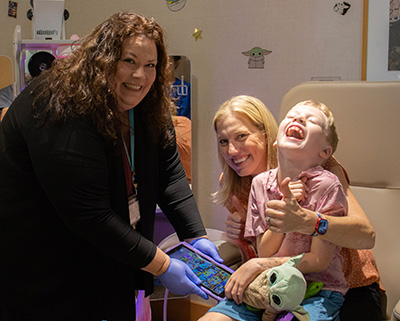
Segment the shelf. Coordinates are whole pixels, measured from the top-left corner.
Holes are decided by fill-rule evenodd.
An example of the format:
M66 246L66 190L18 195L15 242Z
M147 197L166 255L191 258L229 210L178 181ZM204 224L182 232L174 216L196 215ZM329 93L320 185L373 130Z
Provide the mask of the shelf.
M21 39L21 27L17 25L14 32L13 44L14 52L14 58L15 62L14 66L15 94L17 95L25 88L26 84L25 74L25 70L26 50L46 51L50 51L57 59L60 52L57 52L60 47L64 49L69 46L74 44L75 40L56 40L34 39Z
M72 40L39 40L41 41L35 40L21 40L21 46L23 46L25 50L57 50L58 47L65 45L71 45L76 41Z

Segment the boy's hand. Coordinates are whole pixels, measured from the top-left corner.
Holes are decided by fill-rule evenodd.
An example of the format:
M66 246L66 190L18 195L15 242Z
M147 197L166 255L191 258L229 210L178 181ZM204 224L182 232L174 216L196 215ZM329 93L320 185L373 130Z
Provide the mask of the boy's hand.
M269 229L274 232L279 233L285 233L297 231L301 232L299 229L305 222L308 218L308 216L304 211L303 207L300 207L294 195L291 191L289 187L290 178L286 177L280 185L280 189L283 195L282 200L272 200L267 203L267 209L265 212L265 216L270 218L269 222L270 226Z
M248 261L240 266L233 274L229 279L225 287L225 294L228 299L233 299L235 303L239 304L243 303L243 294L248 285L263 271L271 268L281 264L278 258L253 258Z
M290 181L289 183L289 187L293 195L299 203L305 200L308 196L309 187L305 184L307 180L307 179L304 175L300 180L294 181Z

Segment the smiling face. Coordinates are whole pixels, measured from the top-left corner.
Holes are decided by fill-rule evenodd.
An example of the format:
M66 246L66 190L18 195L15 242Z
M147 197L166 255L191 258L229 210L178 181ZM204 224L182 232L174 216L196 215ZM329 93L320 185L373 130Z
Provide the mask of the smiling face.
M324 159L328 158L332 152L332 148L327 141L326 136L326 128L327 118L318 108L308 105L298 104L289 111L283 121L280 123L278 131L277 144L280 151L297 151L297 156L302 155L306 157L317 159L321 158Z
M155 80L156 76L157 50L155 42L143 35L128 37L122 45L121 57L117 64L117 68L115 76L115 89L117 97L118 107L122 110L127 110L131 109L139 104L147 94Z
M248 176L254 176L262 172L267 170L268 165L267 160L267 141L264 132L262 132L245 117L238 114L233 114L231 113L216 122L216 131L219 151L228 165L241 177Z

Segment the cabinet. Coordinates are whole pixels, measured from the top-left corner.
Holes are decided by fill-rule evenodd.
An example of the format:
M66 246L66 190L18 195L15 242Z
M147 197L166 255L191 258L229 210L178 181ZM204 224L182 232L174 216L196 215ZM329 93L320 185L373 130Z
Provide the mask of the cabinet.
M26 84L26 50L39 51L48 51L52 53L58 59L60 49L62 50L70 46L72 46L75 40L46 40L42 39L28 40L21 39L21 28L18 24L14 31L13 42L14 64L15 95L17 95L25 88Z

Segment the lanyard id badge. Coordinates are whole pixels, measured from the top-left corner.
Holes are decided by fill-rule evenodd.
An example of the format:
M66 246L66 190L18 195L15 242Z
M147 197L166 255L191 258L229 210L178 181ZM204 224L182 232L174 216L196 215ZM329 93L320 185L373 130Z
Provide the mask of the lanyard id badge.
M133 190L132 194L128 196L128 202L130 222L131 225L135 230L137 222L141 219L140 218L139 201L137 196L136 185L134 181L134 119L133 108L129 112L131 132L130 139L131 144L130 157L128 151L124 141L124 146L125 150L132 173L132 184Z
M133 194L128 197L129 212L130 222L130 223L133 229L136 229L136 225L139 220L140 220L139 201L136 194Z

